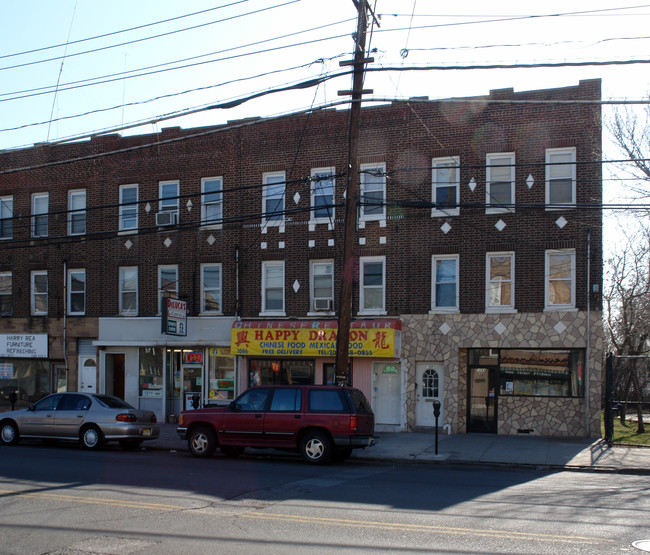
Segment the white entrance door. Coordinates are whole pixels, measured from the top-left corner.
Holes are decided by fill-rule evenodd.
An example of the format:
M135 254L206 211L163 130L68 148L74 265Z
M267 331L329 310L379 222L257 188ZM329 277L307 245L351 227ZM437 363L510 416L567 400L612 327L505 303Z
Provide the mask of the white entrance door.
M97 393L97 363L95 357L87 356L79 356L79 391L89 393Z
M376 424L383 425L400 425L400 420L401 378L399 364L389 363L374 363L374 411Z
M430 363L416 363L416 382L417 386L416 391L416 425L422 427L435 427L435 421L433 411L433 400L438 399L441 403L441 410L438 423L441 428L444 422L443 389L443 365Z

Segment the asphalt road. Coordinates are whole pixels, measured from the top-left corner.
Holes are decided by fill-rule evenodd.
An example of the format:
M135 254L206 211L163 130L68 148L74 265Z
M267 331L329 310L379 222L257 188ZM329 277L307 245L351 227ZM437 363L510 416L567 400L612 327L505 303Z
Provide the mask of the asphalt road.
M54 447L25 443L15 447L0 447L0 554L65 554L294 553L370 552L375 553L597 553L638 552L631 542L650 538L650 484L646 476L568 472L554 473L535 471L423 465L396 465L351 461L337 466L311 467L292 456L249 456L236 460L219 457L200 461L183 452L138 451L126 452L111 448L98 452L85 452L74 446Z

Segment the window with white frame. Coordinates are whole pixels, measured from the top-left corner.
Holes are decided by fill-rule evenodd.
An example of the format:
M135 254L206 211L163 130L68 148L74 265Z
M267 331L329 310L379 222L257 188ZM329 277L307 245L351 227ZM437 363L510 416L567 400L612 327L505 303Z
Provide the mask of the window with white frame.
M557 209L566 206L575 206L576 202L576 148L546 149L546 199L547 209Z
M119 192L120 197L119 200L119 231L133 231L138 229L138 184L120 185Z
M515 197L515 153L495 153L486 155L487 193L486 195L487 213L498 213L514 211Z
M495 252L486 254L486 312L514 311L514 252Z
M564 249L562 250L550 250L546 251L545 269L545 289L546 309L551 310L567 310L575 308L575 283L576 279L575 256L575 249Z
M285 171L279 172L268 172L263 174L263 205L262 209L263 215L263 224L267 226L280 225L284 222L286 179Z
M222 268L221 264L201 264L201 313L222 313Z
M86 190L70 190L68 196L68 235L82 235L86 233Z
M262 263L262 313L267 314L284 314L284 261L266 261Z
M32 195L32 237L48 237L48 211L49 197L48 193L38 193Z
M432 312L455 312L459 310L458 268L459 259L458 255L434 255L432 258Z
M203 178L201 181L202 201L201 210L201 222L203 225L216 226L221 226L223 217L222 194L222 177L214 177L210 178Z
M119 311L121 315L134 316L138 315L138 266L130 267L119 267Z
M179 207L179 181L164 181L159 183L159 212L165 212L167 211L176 213L178 219Z
M459 214L458 202L459 198L459 157L446 157L432 159L432 201L435 205L432 211L432 216L450 216Z
M48 278L47 271L31 271L31 315L46 315L48 312Z
M13 314L12 291L12 272L0 272L0 316L10 316Z
M86 308L86 273L85 269L73 269L68 271L68 275L67 314L72 315L81 315L85 314Z
M331 167L329 168L320 168L312 169L311 174L311 220L318 223L334 223L335 211L334 205L335 199L335 168Z
M360 257L360 308L359 313L364 314L377 314L384 313L385 309L385 257Z
M0 239L11 239L13 236L13 196L7 196L5 197L0 197Z
M332 312L334 309L334 264L332 260L313 260L310 263L311 306L311 312Z
M158 313L161 314L164 302L163 299L169 298L178 299L178 265L162 265L158 267L158 289L159 293L158 298Z
M376 220L385 219L386 215L386 168L385 164L361 164L360 169L360 201L361 205L360 210L360 220Z

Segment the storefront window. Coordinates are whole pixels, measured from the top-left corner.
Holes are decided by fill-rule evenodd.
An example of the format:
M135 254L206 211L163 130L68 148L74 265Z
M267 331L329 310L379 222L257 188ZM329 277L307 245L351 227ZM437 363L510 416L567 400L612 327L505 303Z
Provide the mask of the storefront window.
M178 349L167 349L166 356L166 374L168 377L168 397L181 397L181 388L183 380L181 361L182 352Z
M141 397L156 398L162 398L163 394L163 353L162 348L156 347L139 348L140 371L139 372L140 376L139 383L139 394Z
M208 365L209 386L208 395L210 401L229 400L234 399L234 385L235 379L234 356L230 355L230 348L210 348L208 352Z
M314 384L315 375L314 364L313 360L290 359L286 360L260 359L251 359L249 362L249 370L248 383L249 387L253 387L261 385L281 385L304 384Z
M50 393L49 362L45 360L5 359L0 359L0 411L5 411L10 409L11 392L16 392L16 399L15 408L25 408Z
M500 395L560 396L565 397L580 397L584 395L584 352L580 350L501 350L499 372Z

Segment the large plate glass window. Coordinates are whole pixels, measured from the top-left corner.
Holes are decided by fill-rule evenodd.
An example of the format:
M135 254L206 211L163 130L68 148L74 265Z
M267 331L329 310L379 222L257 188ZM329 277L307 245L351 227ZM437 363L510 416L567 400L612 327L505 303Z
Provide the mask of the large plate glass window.
M6 197L0 197L0 239L11 239L13 236L13 196L8 196Z
M448 157L444 158L436 158L432 160L432 201L435 205L432 211L432 216L436 217L447 216L454 216L459 214L458 202L459 196L459 157Z
M546 149L546 197L547 209L558 209L575 206L576 202L576 148Z
M487 253L486 258L486 312L492 312L507 311L509 312L514 310L514 253L510 252L500 252L496 253Z
M82 235L86 233L86 190L74 190L69 191L68 206L68 235Z
M85 314L86 308L86 273L85 269L68 270L68 315L81 315Z
M134 316L138 314L138 268L135 266L131 267L120 267L119 272L119 299L120 305L119 310L122 315Z
M360 314L385 314L385 257L360 257L360 280L361 284L360 291Z
M510 212L514 211L515 197L515 153L497 153L495 154L487 154L486 159L487 186L486 205L486 213L497 213Z
M458 283L458 255L435 255L432 259L432 311L437 312L454 312L459 310Z
M212 178L203 178L201 181L202 195L201 218L202 224L212 226L221 226L223 222L222 189L222 177L214 177Z
M313 360L294 359L250 359L249 364L248 387L254 387L262 385L309 385L314 384L315 374L315 366Z
M360 177L361 209L360 219L365 221L386 219L386 168L385 164L361 164L360 169Z

